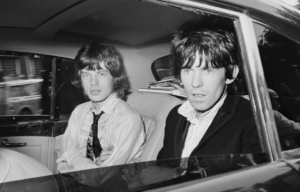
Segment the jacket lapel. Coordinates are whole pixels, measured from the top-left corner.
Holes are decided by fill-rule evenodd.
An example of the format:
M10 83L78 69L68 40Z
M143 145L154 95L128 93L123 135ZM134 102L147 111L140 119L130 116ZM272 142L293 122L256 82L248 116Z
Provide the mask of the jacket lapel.
M223 127L223 125L227 123L232 117L234 114L239 98L237 95L231 96L233 95L227 95L227 97L224 102L224 103L220 109L219 110L213 121L206 132L196 148L195 148L191 154L191 156L200 149L219 129Z
M177 126L176 124L176 130L174 142L175 149L174 153L176 158L181 158L181 156L184 146L188 131L190 124L191 123L187 121L187 119L179 114Z

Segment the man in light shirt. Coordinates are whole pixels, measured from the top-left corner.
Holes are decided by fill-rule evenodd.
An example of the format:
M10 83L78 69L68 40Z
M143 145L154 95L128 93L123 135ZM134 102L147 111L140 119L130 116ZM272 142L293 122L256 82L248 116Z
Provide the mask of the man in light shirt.
M79 105L74 109L69 120L68 125L63 138L63 153L57 160L59 172L63 173L110 166L121 165L138 160L141 152L140 149L145 140L145 134L141 116L131 107L121 99L128 86L124 67L122 57L118 50L112 46L94 43L81 48L75 58L75 67L78 72L78 77L74 82L75 85L82 87L85 94L91 101ZM80 181L85 184L89 184L89 180ZM101 181L95 181L97 185Z
M251 153L260 153L261 151L257 129L250 102L247 100L235 94L235 85L239 70L238 50L233 33L223 30L205 29L201 24L190 22L183 25L181 29L175 32L172 42L172 53L175 59L175 72L181 80L188 99L185 103L172 109L167 118L166 122L164 142L163 146L158 155L157 160L176 159L184 158L172 164L169 162L165 164L158 162L159 166L149 167L142 170L139 174L132 178L130 178L131 171L124 170L127 182L131 182L128 187L135 187L176 177L183 174L187 168L187 158L194 156ZM208 176L204 169L201 173L203 177ZM219 162L220 166L226 166Z

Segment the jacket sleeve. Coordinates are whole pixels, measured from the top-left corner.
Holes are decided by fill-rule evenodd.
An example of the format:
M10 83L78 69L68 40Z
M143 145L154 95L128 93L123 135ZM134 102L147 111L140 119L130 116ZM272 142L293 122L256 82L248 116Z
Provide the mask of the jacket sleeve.
M248 119L248 122L244 128L243 134L242 137L242 153L261 153L262 151L262 147L261 147L256 124L254 117L252 115L252 117Z

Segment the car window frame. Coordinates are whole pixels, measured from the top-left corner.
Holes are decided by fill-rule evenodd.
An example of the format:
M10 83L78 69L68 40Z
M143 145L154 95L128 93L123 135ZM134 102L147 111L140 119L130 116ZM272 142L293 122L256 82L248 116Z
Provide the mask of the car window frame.
M51 74L52 72L51 81L51 88L52 86L51 93L51 99L50 97L51 102L50 107L50 111L48 115L36 115L30 116L10 115L0 115L0 120L7 121L8 123L6 124L20 123L18 122L29 121L46 120L55 121L59 120L59 116L56 104L56 86L57 78L57 69L58 69L57 65L58 61L56 60L72 60L73 62L73 59L69 58L51 55L47 55L36 53L32 53L13 51L0 50L0 54L3 55L7 55L18 56L22 57L23 56L28 56L34 58L41 58L50 59L51 61ZM4 124L6 123L2 123L0 124ZM22 89L21 92L23 91Z
M161 2L150 0L151 2L179 8L185 10L191 11L202 14L209 14L228 18L234 20L234 25L236 32L242 65L244 74L255 119L262 149L265 152L269 154L270 162L282 159L281 148L270 101L268 94L259 52L254 31L253 20L242 8L234 7L228 7L228 3L224 9L224 4L215 2L207 1L201 2L187 1L183 4L178 0L174 0L166 2Z

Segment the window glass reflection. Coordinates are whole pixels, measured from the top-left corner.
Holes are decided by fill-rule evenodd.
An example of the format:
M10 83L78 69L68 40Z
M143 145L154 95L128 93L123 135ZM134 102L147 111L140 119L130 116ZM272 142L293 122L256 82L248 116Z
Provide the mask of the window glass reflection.
M0 55L0 107L1 105L0 115L39 115L44 114L49 115L50 111L50 103L48 99L43 97L50 97L49 93L51 92L51 74L52 58L41 58L36 56L30 55L12 55ZM45 79L45 75L47 76ZM46 92L42 91L46 90Z
M284 150L298 148L300 147L300 94L300 46L287 38L271 30L257 24L254 24L259 50L270 97L274 113L275 120L282 147Z
M75 86L73 82L77 73L74 65L74 61L73 60L63 59L59 59L61 60L57 60L57 67L56 88L56 108L58 111L60 119L66 118L69 116L76 106L82 103L87 101L87 98L85 97L82 89Z
M168 186L181 183L204 178L246 168L260 164L265 163L269 161L267 153L249 153L247 154L226 154L216 155L196 156L192 156L188 158L182 158L154 161L142 162L130 164L90 169L73 172L62 172L55 176L60 191L71 190L80 190L84 191L87 190L96 191L100 189L104 191L109 189L112 191L143 191ZM177 167L178 163L183 161L188 164L187 168L181 168Z

